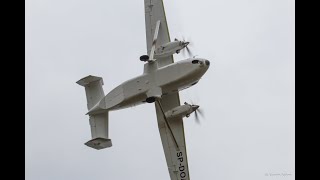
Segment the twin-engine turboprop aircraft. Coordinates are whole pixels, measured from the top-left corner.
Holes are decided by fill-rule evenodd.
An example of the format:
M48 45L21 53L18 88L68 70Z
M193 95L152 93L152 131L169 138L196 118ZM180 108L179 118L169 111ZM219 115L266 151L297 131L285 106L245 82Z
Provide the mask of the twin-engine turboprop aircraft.
M145 10L146 35L148 55L141 55L140 60L144 62L144 73L121 84L105 95L102 87L103 83L102 78L90 75L77 81L78 84L84 86L86 92L88 112L91 129L92 139L84 144L98 150L113 146L108 132L108 114L110 111L117 110L145 103L155 103L158 125L161 138L171 180L190 180L189 173L183 123L183 117L187 117L198 109L199 105L191 105L187 103L180 106L179 91L190 87L196 84L209 68L210 64L209 60L198 58L190 58L173 63L173 54L178 53L184 48L187 48L189 42L176 40L171 43L162 0L144 0Z

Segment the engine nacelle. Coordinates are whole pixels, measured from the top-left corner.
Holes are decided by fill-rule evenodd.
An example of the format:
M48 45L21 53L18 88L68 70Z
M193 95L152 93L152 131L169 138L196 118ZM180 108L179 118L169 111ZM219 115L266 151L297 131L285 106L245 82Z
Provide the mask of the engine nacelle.
M167 57L172 55L176 53L179 53L181 49L185 48L189 43L190 42L178 41L176 38L175 41L167 43L158 47L155 51L155 55L154 53L155 59L160 58Z
M174 108L166 112L165 115L167 119L171 119L179 117L183 118L184 117L189 117L189 115L197 109L200 107L197 105L191 105L187 103L185 103L185 104Z

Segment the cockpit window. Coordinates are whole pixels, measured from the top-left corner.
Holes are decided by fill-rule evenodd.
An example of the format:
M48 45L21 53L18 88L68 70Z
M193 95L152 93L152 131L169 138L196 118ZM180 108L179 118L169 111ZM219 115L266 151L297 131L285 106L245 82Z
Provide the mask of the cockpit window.
M193 59L192 64L198 64L199 62L199 60L194 60Z
M192 64L198 64L202 65L203 63L203 61L198 60L194 60L193 59Z

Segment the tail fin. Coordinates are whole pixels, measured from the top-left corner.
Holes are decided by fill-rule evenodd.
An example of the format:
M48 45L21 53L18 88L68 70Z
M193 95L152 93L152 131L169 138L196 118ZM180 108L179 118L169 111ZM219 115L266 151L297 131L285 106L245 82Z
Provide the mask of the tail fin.
M92 139L84 144L97 150L106 148L111 147L112 145L111 139L108 139L108 111L105 111L100 113L92 115L88 115L90 116L89 120L90 122ZM102 87L103 83L103 79L100 77L92 76L90 75L77 81L77 85L78 84L85 87L86 94L87 100L87 104L88 110L89 110L99 102L104 96L104 92Z
M91 129L92 140L89 141L84 144L95 149L100 150L98 149L103 149L109 147L113 146L112 145L111 139L108 139L108 112L106 112L102 113L93 115L90 115L90 120L89 118Z
M104 97L104 92L102 87L103 83L103 79L100 77L93 76L89 75L89 76L83 78L76 82L78 84L85 87L86 94L87 100L87 105L89 111L94 105L100 101L100 99Z

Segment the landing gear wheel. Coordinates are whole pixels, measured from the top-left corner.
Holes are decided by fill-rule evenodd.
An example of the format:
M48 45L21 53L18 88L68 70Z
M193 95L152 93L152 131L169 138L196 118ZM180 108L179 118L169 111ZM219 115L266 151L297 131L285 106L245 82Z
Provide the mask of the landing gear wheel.
M179 54L180 52L180 50L177 50L176 53Z
M146 99L146 102L151 103L155 102L156 98L154 97L150 97Z
M141 57L140 55L140 60L143 61L148 61L149 60L149 56L147 55L142 55Z

